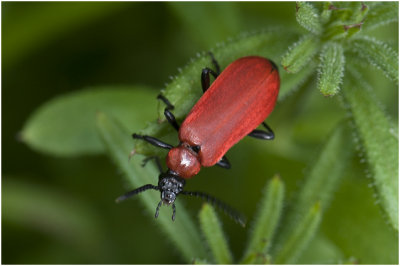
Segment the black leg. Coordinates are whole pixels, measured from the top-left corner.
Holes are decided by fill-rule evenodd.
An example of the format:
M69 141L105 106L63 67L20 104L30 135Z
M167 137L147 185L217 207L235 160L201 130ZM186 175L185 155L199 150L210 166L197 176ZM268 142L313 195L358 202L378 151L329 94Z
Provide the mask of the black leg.
M208 52L208 53L210 56L212 60L212 62L215 68L217 75L217 77L220 73L220 67L212 52Z
M168 150L173 148L173 146L164 142L161 141L156 138L149 136L143 135L139 135L134 133L132 136L135 139L142 139L147 142L157 147L163 148Z
M164 114L170 124L171 124L178 132L180 127L176 120L175 116L173 114L170 110L166 108L164 111Z
M173 111L174 107L169 101L166 97L160 94L157 97L157 99L159 99L163 101L167 106L164 111L164 114L170 124L178 131L179 131L179 125L177 122L175 117L171 111L172 109Z
M206 91L210 86L210 72L215 78L219 75L218 74L209 68L204 68L202 71L201 77L201 81L203 92L204 94Z
M226 169L230 169L231 167L230 163L227 158L226 156L223 156L220 161L215 164L221 167Z
M160 173L162 173L163 172L159 157L157 156L152 156L148 157L144 159L143 159L142 163L142 167L144 167L147 163L150 160L154 159L156 163L157 167L158 168Z
M264 122L262 124L267 130L268 131L258 130L256 129L252 131L252 132L248 134L248 136L253 137L258 139L267 140L273 140L274 138L274 133L270 127Z
M213 54L210 51L209 54L212 60L212 62L215 68L215 71L209 68L204 68L202 71L201 77L201 81L202 85L203 93L209 88L210 84L210 77L209 75L211 74L215 77L213 78L217 78L220 73L220 68L218 63L215 59Z
M160 93L157 97L157 99L162 100L167 106L166 108L170 110L173 110L174 108L174 107L169 101L166 97L161 94Z

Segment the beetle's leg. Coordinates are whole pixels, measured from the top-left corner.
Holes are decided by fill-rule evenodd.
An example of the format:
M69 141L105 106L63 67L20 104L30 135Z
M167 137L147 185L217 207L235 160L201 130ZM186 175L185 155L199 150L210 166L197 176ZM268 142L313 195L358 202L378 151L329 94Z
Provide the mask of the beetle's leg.
M256 129L252 131L252 132L248 134L248 136L253 137L259 139L266 140L270 140L274 139L274 133L270 127L264 122L262 124L267 130L268 131L258 130Z
M201 81L203 92L204 94L206 91L210 86L210 72L215 78L219 75L218 74L209 68L204 68L202 71L201 77Z
M179 125L177 122L175 117L171 111L172 109L173 111L174 107L169 101L166 97L160 94L157 97L157 99L159 99L163 101L167 106L164 111L164 114L169 123L178 131L179 131Z
M212 62L215 68L217 76L220 74L220 67L217 61L214 57L213 53L212 52L208 52L212 60Z
M173 148L173 146L162 141L156 138L150 136L144 135L139 135L134 133L132 136L135 139L142 139L147 142L157 147L163 148L168 150Z
M217 78L220 73L220 67L218 63L215 59L213 54L210 51L209 54L212 60L212 62L215 68L215 71L209 68L204 68L202 71L201 77L201 81L203 92L204 94L206 91L210 86L210 74L212 74L214 78Z
M166 108L164 111L164 114L170 124L171 124L178 132L180 127L176 120L175 116L173 114L170 110Z
M226 169L230 169L231 167L230 163L226 156L223 156L220 161L219 161L215 164L221 167Z
M162 100L167 106L166 108L170 110L173 110L174 108L174 107L166 97L161 94L160 93L157 97L157 99Z
M142 163L142 167L144 167L147 163L150 160L154 159L156 163L157 167L158 168L160 173L162 173L163 172L159 157L157 156L151 156L149 157L145 157L147 158L143 159Z

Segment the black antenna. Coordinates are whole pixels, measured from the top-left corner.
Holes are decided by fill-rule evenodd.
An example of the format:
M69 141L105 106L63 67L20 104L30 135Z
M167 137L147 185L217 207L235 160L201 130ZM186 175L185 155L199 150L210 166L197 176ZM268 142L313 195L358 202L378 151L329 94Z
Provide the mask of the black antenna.
M148 185L145 185L129 192L117 198L116 201L117 203L122 201L126 199L142 192L147 190L152 189L159 191L159 187L151 184L146 184Z
M183 195L184 195L197 197L207 201L208 202L217 207L220 209L232 219L243 227L245 227L246 222L246 218L239 212L220 200L208 194L201 192L193 191L195 192L189 191L183 191L179 193Z

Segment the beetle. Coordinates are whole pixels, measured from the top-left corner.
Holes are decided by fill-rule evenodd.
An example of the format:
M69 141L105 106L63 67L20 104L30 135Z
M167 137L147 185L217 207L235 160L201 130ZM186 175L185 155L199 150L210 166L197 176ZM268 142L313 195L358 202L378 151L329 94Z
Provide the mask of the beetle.
M160 172L158 186L148 184L131 191L118 198L118 202L149 189L161 191L161 200L157 206L155 215L157 219L161 204L172 205L173 211L172 220L175 220L176 207L175 200L179 194L184 195L200 197L219 207L239 223L244 224L243 217L226 204L219 200L203 192L191 192L183 190L186 180L196 175L202 167L209 167L216 165L227 169L231 167L225 154L233 145L246 136L254 137L259 139L268 140L274 139L274 133L264 121L273 110L279 93L280 80L277 66L272 60L257 56L250 56L239 58L233 62L220 74L220 68L212 53L210 54L215 71L207 67L202 70L201 79L203 95L194 106L180 126L171 111L175 108L167 98L160 94L157 98L166 104L164 114L169 123L178 131L180 143L175 147L151 136L135 134L131 135L135 139L141 139L155 146L169 150L166 160L167 171L163 172L158 156L147 157L143 162L143 167L149 159L155 159ZM210 87L210 74L215 78ZM266 130L255 129L262 124Z

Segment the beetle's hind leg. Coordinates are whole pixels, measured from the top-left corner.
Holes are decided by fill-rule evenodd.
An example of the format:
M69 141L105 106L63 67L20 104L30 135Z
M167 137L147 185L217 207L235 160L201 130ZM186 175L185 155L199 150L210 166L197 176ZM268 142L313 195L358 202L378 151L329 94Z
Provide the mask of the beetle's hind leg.
M161 94L160 93L157 97L157 99L162 100L167 106L164 111L164 114L169 123L170 123L178 132L180 127L179 124L177 122L175 117L171 111L172 109L173 111L174 107L169 101L166 97Z
M220 161L219 161L215 164L221 167L226 169L230 169L231 167L231 165L229 161L226 156L223 156Z
M264 122L261 124L267 129L266 131L262 130L258 130L256 129L252 131L252 132L248 134L248 136L253 137L258 139L267 140L273 140L275 136L274 133L270 127Z

